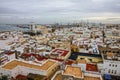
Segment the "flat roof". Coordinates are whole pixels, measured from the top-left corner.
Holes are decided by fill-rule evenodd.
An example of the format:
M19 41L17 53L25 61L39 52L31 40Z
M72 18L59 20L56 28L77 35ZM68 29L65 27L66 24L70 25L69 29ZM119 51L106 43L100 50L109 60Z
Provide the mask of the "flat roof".
M68 75L79 78L82 78L82 72L81 68L77 67L70 66L66 66L66 68L64 72L63 73L63 74Z
M57 74L53 80L62 80L62 74L60 73L58 74Z
M101 57L95 57L83 56L78 56L76 60L79 62L83 61L87 63L103 63L103 61Z
M4 52L4 50L0 50L0 54Z
M49 69L50 67L51 66L57 63L51 60L47 60L44 64L39 66L40 65L31 64L26 62L15 60L12 61L3 66L2 68L11 70L12 69L13 69L18 66L23 66L36 69L45 70Z
M106 53L107 57L111 57L115 56L115 53L109 52Z
M61 56L65 56L70 52L68 50L58 49L54 49L54 51L53 49L51 53L53 53L51 54L57 53Z
M88 62L86 60L82 60L78 59L77 62L79 63L86 64Z
M97 64L86 64L86 69L87 71L91 71L98 72L98 69Z
M118 57L120 57L120 54L119 53L107 52L104 54L102 54L105 60L111 60L116 61L120 61Z
M101 58L102 60L102 56L99 54L91 54L78 52L73 52L69 58L69 59L76 60L78 56L83 56L90 57Z
M55 64L56 62L49 60L41 66L41 69L46 70Z
M94 77L88 76L84 76L84 80L101 80L100 77Z

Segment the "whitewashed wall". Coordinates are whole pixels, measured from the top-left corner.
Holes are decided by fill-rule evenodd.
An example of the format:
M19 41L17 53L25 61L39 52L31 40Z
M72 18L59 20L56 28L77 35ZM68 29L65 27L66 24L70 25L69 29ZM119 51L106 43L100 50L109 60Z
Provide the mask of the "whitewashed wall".
M86 64L81 64L83 63L79 64L80 63L76 64L72 64L72 66L79 67L83 70L81 71L86 71Z
M106 74L118 75L119 77L120 73L120 61L107 60L104 60L104 64L103 62L104 68L103 66L104 70L103 69L104 72L102 73ZM109 73L109 69L110 71L111 72L112 72L113 69L113 73L112 73ZM111 67L110 65L111 63ZM117 68L116 66L117 64ZM116 74L115 73L116 70ZM113 67L113 65L114 65L114 66Z
M99 77L101 79L99 80L103 80L101 75L88 73L84 73L84 76L88 76L95 77Z
M0 68L0 73L2 73L4 75L11 75L11 71L9 70L7 70Z
M19 66L15 67L15 68L11 70L11 75L12 77L16 77L19 73Z
M10 56L9 54L9 60L15 59L15 54L11 54Z
M22 66L20 66L20 68L19 73L25 75L29 75L27 74L31 73L37 74L46 75L46 71L40 70L35 69Z
M13 69L11 70L6 70L1 68L0 71L0 73L3 73L5 75L9 75L13 77L15 77L20 74L24 75L28 75L30 73L37 74L46 75L46 71L42 70L39 70L35 69L22 66L18 66Z
M98 68L99 72L100 70L100 73L103 73L104 69L103 63L99 63L97 64Z

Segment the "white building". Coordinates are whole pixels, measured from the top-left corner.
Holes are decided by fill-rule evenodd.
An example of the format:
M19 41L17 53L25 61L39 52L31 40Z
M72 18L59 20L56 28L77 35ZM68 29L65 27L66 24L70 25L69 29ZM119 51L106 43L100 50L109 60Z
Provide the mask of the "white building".
M56 61L50 60L45 61L41 64L30 62L28 62L20 60L15 60L15 59L11 61L6 63L6 64L0 67L0 73L4 74L5 75L10 75L10 77L15 77L20 74L27 76L29 73L38 74L46 76L50 76L52 72L56 70L58 66L58 63Z
M119 76L120 74L120 61L108 60L104 60L103 67L104 68L102 72L102 73L107 74L109 74Z

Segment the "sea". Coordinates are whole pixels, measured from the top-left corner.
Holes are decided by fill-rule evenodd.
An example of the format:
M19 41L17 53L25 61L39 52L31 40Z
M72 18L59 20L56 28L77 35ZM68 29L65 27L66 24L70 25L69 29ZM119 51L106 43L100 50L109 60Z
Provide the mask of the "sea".
M0 32L7 31L28 31L30 29L26 28L21 28L14 25L5 25L1 24L3 25L0 24Z

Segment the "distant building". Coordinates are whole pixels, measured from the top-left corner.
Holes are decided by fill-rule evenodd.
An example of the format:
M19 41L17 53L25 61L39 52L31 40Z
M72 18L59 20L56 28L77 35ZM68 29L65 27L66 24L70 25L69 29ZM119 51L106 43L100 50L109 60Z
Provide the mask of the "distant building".
M30 25L30 30L36 32L36 25L32 22Z

